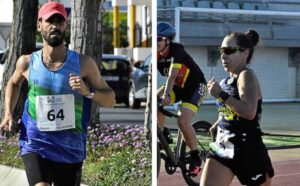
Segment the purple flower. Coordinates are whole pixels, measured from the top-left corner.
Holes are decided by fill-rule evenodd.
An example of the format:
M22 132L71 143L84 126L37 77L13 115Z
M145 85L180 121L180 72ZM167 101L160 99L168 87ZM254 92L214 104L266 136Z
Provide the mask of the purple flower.
M0 135L0 141L5 140L7 138L4 136Z

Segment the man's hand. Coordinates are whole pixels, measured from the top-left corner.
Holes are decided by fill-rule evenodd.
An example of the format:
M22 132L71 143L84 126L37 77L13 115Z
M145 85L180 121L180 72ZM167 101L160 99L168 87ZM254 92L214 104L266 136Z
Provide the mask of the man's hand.
M0 125L0 131L7 131L11 132L13 127L13 119L11 115L5 115L3 120Z
M81 80L80 76L77 76L73 73L72 72L69 76L69 84L72 89L75 90L79 91L80 94L84 96L86 96L90 94L90 90L89 89L82 79Z

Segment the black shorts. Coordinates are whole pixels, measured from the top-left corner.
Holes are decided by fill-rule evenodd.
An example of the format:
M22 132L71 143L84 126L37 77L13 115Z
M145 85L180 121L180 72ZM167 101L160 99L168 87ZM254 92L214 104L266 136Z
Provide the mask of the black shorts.
M28 181L30 186L34 186L36 184L40 182L45 182L50 184L51 186L52 182L55 186L80 186L82 167L82 161L81 163L71 164L54 162L41 157L40 155L33 153L27 153L29 154L22 155L22 160L24 164Z
M201 105L203 101L207 94L207 88L206 84L200 83L199 83L197 87L191 88L184 88L184 89L177 86L174 86L173 89L170 94L171 98L171 103L176 103L174 102L182 101L182 107L187 108L191 110L195 113L197 112Z
M228 159L220 157L216 155L211 152L208 153L207 158L213 158L230 169L233 173L237 177L241 184L254 186L259 185L265 182L266 180L266 176L267 174L270 178L274 176L274 171L268 153L266 149L262 149L256 148L258 149L246 150L242 150L235 152L233 159Z

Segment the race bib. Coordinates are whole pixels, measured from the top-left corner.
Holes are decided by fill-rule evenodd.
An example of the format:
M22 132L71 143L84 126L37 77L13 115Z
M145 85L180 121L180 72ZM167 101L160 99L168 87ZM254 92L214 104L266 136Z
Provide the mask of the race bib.
M233 144L228 140L231 138L235 136L235 134L233 134L229 131L225 129L218 127L217 131L216 140L215 142L212 142L209 144L213 152L220 156L221 157L225 158L232 159L234 155L234 144Z
M75 116L74 95L72 94L67 94L63 95L54 95L36 96L36 114L37 128L41 131L57 131L76 128L75 127Z

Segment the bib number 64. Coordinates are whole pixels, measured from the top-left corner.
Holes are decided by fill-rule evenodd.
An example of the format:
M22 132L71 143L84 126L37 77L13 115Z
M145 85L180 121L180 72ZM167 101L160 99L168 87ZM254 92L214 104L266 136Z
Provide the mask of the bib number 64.
M47 114L47 118L49 121L53 121L57 119L65 120L64 119L65 117L63 109L61 109L56 113L55 114L55 110L54 109L50 110Z

